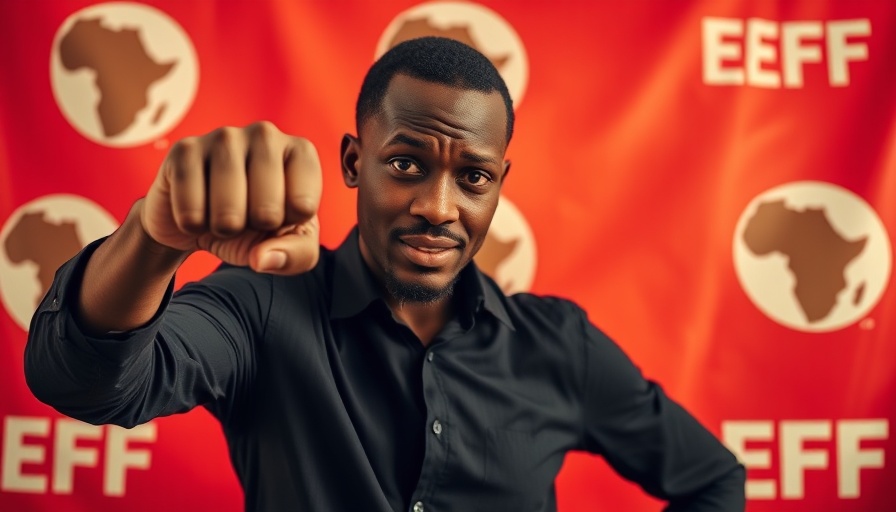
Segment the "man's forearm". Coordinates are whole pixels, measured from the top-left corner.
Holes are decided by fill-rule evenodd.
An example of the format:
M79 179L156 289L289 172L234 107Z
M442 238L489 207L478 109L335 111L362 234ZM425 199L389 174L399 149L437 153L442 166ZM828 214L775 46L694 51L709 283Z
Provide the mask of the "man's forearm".
M189 252L177 251L157 243L145 233L140 220L141 199L134 205L120 228L107 239L93 254L86 266L78 297L77 315L79 323L86 332L101 333L112 331L126 331L142 326L154 316L163 300L172 277Z
M38 399L73 417L93 423L113 422L132 426L139 421L129 409L122 407L123 402L134 389L131 384L142 382L152 367L149 360L139 364L138 359L152 355L147 349L155 335L154 330L138 330L150 322L162 306L170 291L172 276L186 255L161 246L148 237L143 230L139 216L141 206L137 203L120 228L106 239L93 243L58 270L53 285L33 316L25 353L25 377L30 389Z

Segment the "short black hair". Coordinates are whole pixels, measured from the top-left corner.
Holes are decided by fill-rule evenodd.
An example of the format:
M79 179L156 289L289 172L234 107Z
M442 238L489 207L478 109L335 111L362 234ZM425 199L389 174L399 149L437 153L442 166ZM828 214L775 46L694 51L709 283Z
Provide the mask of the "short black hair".
M453 39L441 37L423 37L402 42L389 50L371 66L364 79L356 105L356 124L359 131L363 121L382 111L382 103L391 80L398 73L426 81L487 93L499 91L506 107L506 138L509 143L513 132L514 116L512 101L504 80L490 60L472 47Z

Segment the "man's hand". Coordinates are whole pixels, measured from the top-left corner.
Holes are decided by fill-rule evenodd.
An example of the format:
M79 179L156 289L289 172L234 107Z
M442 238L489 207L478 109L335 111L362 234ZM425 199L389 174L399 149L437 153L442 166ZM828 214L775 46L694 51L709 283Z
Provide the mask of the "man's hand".
M322 187L321 169L316 149L308 139L287 136L269 122L259 122L243 128L220 128L204 136L185 138L174 144L162 165L143 203L140 219L145 232L158 243L179 251L207 250L229 264L248 266L257 271L281 274L294 274L308 271L316 265L319 255L319 229L317 213Z

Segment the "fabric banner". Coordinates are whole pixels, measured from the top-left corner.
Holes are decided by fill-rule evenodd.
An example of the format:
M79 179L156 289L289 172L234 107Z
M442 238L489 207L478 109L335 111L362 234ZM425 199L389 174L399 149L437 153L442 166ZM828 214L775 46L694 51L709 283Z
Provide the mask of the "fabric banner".
M477 261L509 292L527 291L573 298L637 363L732 449L748 468L748 511L878 512L895 510L896 440L889 423L896 418L896 321L885 312L894 310L891 233L896 227L896 2L881 0L847 1L518 2L514 0L334 2L291 0L104 2L80 0L6 0L0 4L0 180L0 511L239 511L243 500L219 426L205 410L156 420L133 429L89 425L64 417L34 398L25 385L22 362L29 320L58 266L90 241L114 230L134 200L144 194L171 144L183 137L266 119L317 144L324 172L322 243L335 247L355 223L354 193L341 183L338 156L341 135L354 132L354 103L364 73L375 58L398 41L431 33L459 39L480 49L501 71L515 100L517 128L508 154L512 167L490 235ZM556 481L561 512L659 510L662 506L592 455L571 453ZM208 273L217 262L196 254L177 276L178 285Z

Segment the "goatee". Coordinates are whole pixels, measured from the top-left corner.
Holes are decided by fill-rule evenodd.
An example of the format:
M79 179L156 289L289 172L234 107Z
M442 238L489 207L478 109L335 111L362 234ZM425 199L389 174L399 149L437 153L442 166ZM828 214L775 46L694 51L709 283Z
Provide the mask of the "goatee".
M385 283L386 289L389 295L401 303L412 303L425 304L434 303L448 298L452 296L456 282L459 276L455 276L445 287L431 287L420 284L403 281L395 277L394 272L386 272L385 277Z

